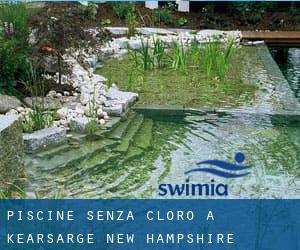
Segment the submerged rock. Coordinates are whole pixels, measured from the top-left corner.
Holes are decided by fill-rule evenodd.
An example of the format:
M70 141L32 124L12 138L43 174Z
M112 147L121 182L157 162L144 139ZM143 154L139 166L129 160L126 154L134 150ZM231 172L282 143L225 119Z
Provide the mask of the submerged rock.
M21 102L15 97L6 95L0 95L0 113L4 114L10 110L12 109L16 109L17 107L21 106Z

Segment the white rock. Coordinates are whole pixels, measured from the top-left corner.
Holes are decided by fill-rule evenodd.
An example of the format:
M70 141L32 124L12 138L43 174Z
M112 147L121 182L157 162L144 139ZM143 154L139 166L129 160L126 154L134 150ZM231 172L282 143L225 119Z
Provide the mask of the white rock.
M102 109L98 109L97 111L97 115L100 119L101 118L104 116Z
M66 119L68 115L69 111L68 108L63 107L63 108L57 110L57 113L60 119Z
M18 115L18 111L14 109L9 110L6 114L7 115Z
M56 95L57 94L56 91L52 90L48 92L47 97L53 97L53 99Z
M104 119L100 119L99 121L100 125L104 125L105 124L105 120Z
M18 106L16 110L20 113L24 112L24 108L20 106L19 108Z
M76 107L75 112L80 115L84 115L84 113L85 113L83 109L79 107Z

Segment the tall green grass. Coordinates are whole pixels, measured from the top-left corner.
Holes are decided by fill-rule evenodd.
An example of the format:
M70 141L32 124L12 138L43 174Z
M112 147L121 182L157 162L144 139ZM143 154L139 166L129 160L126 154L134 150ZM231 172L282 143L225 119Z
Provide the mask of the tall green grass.
M164 67L165 66L166 50L166 45L159 39L153 39L154 48L153 51L154 64L160 69Z
M229 63L230 60L233 53L234 47L233 48L234 43L235 42L231 39L226 46L224 46L220 43L216 41L210 41L204 46L203 55L204 61L206 66L206 70L207 78L210 79L213 77L219 77L220 79L224 79Z
M23 83L28 91L29 91L31 96L33 97L32 102L32 111L25 115L24 115L22 123L23 127L23 131L26 133L31 133L35 131L49 127L52 125L55 119L55 111L48 111L45 109L45 105L43 96L45 92L44 89L44 84L35 67L31 64L29 64L29 68L27 72L26 81L23 81ZM39 99L33 99L37 97Z
M188 52L185 48L183 44L175 43L173 48L172 57L172 68L175 70L180 70L180 71L185 73L187 71L188 63Z

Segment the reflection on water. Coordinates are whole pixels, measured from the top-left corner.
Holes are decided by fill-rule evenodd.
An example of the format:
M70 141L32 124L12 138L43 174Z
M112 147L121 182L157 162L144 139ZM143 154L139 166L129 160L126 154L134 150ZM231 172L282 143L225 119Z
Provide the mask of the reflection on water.
M158 183L180 184L185 182L187 178L193 183L210 183L212 178L217 182L227 183L229 187L229 198L300 198L300 180L299 176L300 150L300 122L295 118L292 122L286 117L260 116L241 114L219 116L215 115L202 116L198 115L188 115L184 117L173 119L157 117L146 117L139 114L130 117L131 123L122 123L103 138L96 141L86 141L77 149L65 148L56 152L42 152L35 157L29 156L27 160L28 171L32 184L28 188L48 197L53 196L60 189L60 196L72 197L111 198L153 197L158 198ZM185 172L196 167L196 162L212 159L216 159L234 162L234 156L236 152L243 152L246 156L244 164L253 166L250 175L236 179L226 179L206 173L196 173L186 176Z
M283 73L290 85L294 92L296 97L300 102L300 48L296 48L276 47L271 47L270 50L275 60L278 64Z

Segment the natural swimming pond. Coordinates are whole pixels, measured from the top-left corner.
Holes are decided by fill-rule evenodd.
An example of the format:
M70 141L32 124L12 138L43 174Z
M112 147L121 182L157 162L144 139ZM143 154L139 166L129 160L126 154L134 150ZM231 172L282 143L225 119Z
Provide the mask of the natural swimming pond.
M69 143L45 150L26 157L27 174L30 181L27 190L36 192L43 197L111 198L162 198L158 194L158 184L183 185L198 183L226 183L228 187L228 198L299 198L300 190L300 173L299 169L300 155L300 117L295 113L294 115L284 114L284 106L291 110L296 107L288 90L277 82L276 88L272 83L272 73L266 70L267 65L272 65L269 54L265 54L266 48L253 48L253 51L263 51L263 55L270 63L256 63L245 72L243 79L248 82L252 82L262 86L256 94L254 102L241 102L238 111L216 112L207 113L186 111L174 116L171 111L166 113L155 112L131 112L127 120L120 122L110 130L99 131L97 137L91 140L82 135L75 136ZM188 171L197 167L197 162L215 159L235 163L235 156L237 152L243 152L246 158L243 164L252 166L249 175L235 179L226 179L207 173L200 172L191 174L184 174ZM171 196L167 194L164 198L208 198L205 194L201 196ZM286 81L277 76L276 81ZM274 75L280 73L274 70Z
M236 152L242 151L246 157L245 164L253 165L250 175L239 179L225 180L229 187L229 198L299 198L300 184L299 168L300 156L300 120L289 120L285 117L259 116L243 114L225 115L190 115L174 117L150 117L137 113L131 113L129 119L120 123L110 132L97 140L81 142L80 148L75 149L65 145L37 154L34 158L30 157L28 165L32 166L29 173L32 184L31 188L43 196L54 197L59 191L59 196L67 197L114 198L146 198L158 197L158 187L159 183L182 184L189 178L190 183L204 183L212 180L224 182L223 178L204 173L185 175L185 172L196 167L197 162L209 159L217 159L234 162L234 157Z

